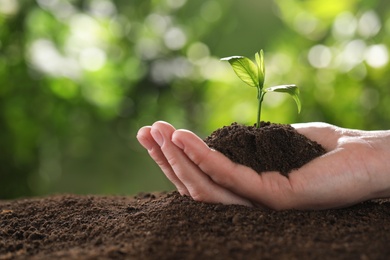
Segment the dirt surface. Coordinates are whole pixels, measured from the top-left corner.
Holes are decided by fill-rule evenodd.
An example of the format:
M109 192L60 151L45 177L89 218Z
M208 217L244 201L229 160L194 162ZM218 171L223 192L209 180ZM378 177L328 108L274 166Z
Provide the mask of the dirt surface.
M317 211L276 211L233 205L209 204L194 201L188 197L182 197L176 192L157 194L144 194L137 197L60 195L51 197L24 199L0 202L0 259L233 259L388 259L390 252L390 200L369 201L344 209Z
M313 141L298 133L294 128L289 125L266 122L261 122L260 128L253 126L245 126L235 123L216 130L204 140L210 147L222 153L234 162L248 166L260 173L266 171L280 171L283 175L287 175L292 170L297 169L313 159L324 154L326 151L321 145Z

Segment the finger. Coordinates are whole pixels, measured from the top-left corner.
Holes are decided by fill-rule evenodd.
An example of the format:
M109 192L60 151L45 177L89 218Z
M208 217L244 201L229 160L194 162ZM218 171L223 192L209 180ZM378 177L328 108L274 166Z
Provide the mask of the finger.
M158 164L160 168L166 176L175 186L181 195L190 195L186 188L176 176L173 170L162 152L160 147L153 138L151 134L152 127L147 126L140 129L137 134L137 138L143 147L147 149L149 154L154 161Z
M192 198L198 201L202 201L212 203L237 204L250 206L252 204L247 200L243 199L230 191L216 184L206 175L185 155L183 151L174 144L171 140L173 132L169 124L162 122L157 122L152 127L152 136L157 138L157 142L161 145L161 149L164 155L174 172L176 176L186 188Z
M145 126L139 129L136 137L140 144L148 151L153 149L156 145L155 141L154 140L150 134L150 131L151 127L149 126Z
M324 150L330 151L336 148L338 143L339 138L341 137L341 133L338 128L332 125L326 123L316 122L311 122L309 123L303 123L291 124L291 126L295 128L299 133L307 137L307 138L320 144L326 149Z
M260 175L249 167L234 163L222 154L209 148L201 139L191 132L184 130L177 130L173 135L172 140L177 146L181 148L191 161L213 180L214 182L240 196L268 207L274 208L278 208L277 198L285 202L289 200L289 196L288 192L282 192L291 190L289 184L288 179L276 172L268 173Z

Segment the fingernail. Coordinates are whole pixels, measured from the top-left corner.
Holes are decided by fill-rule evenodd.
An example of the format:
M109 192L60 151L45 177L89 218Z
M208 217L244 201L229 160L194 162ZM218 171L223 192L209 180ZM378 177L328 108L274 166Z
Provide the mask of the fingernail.
M142 145L146 150L151 151L153 147L153 144L150 142L146 140L143 140Z
M155 131L153 131L151 132L152 136L157 143L160 147L163 145L164 141L164 139L160 132L157 130Z
M178 141L173 134L172 141L178 148L179 148L183 150L184 146L182 143L183 142Z
M153 148L153 144L146 138L144 138L144 136L136 134L138 135L136 137L139 142L143 147L149 151Z

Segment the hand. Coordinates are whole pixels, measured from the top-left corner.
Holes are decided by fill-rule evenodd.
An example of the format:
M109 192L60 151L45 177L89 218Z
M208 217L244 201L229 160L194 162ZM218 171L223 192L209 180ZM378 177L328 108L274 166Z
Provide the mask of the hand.
M288 179L277 172L266 172L259 174L248 167L234 163L222 154L209 148L203 141L192 132L185 130L177 130L169 124L164 122L156 122L151 126L147 126L140 129L137 136L138 140L148 151L150 155L181 194L190 196L195 200L213 203L236 204L252 206L267 207L279 210L284 209L322 209L348 206L365 200L390 196L390 131L364 131L345 129L323 123L315 123L293 124L298 132L319 143L328 151L325 155L315 159L297 170L291 172Z

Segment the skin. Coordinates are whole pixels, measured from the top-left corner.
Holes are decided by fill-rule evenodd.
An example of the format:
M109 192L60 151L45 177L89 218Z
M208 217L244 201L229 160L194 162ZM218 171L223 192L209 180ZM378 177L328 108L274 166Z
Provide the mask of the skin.
M168 123L159 121L150 126L143 127L138 131L137 138L140 143L148 152L151 157L159 166L166 176L175 186L180 194L190 196L195 200L211 203L236 204L250 206L271 208L276 210L293 209L322 209L346 207L370 199L390 197L390 131L366 131L346 129L324 123L305 123L292 125L298 132L319 143L327 150L326 154L311 161L297 170L290 172L288 179L277 172L266 172L259 174L248 167L234 163L222 154L210 148L196 135L188 130L176 129Z

